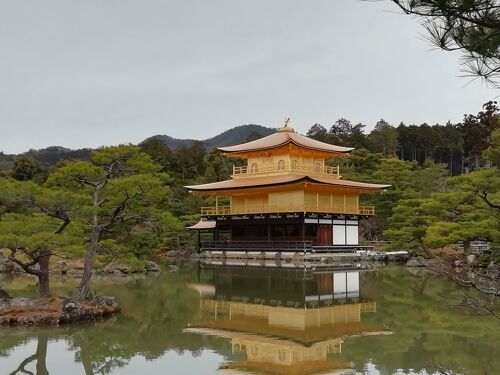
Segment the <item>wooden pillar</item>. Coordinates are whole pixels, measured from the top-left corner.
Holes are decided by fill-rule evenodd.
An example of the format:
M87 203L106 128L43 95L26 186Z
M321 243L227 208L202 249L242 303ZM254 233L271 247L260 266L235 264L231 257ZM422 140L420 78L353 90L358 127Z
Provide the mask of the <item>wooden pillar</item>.
M215 203L216 205L215 204L216 210L216 214L218 214L218 197L216 194L215 199Z
M302 219L301 231L302 241L305 241L305 215Z
M268 243L271 239L271 232L270 219L268 215L267 224L267 237Z
M198 245L197 252L199 255L201 248L201 230L198 230Z

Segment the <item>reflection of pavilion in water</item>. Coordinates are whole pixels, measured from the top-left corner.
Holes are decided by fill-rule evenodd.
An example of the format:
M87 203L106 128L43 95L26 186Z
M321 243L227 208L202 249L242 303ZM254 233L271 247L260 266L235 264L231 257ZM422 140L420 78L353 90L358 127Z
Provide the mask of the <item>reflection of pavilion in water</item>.
M341 354L344 336L386 333L382 326L362 323L362 314L376 312L376 303L360 295L360 282L359 271L337 271L319 272L297 269L259 269L231 267L205 267L203 272L211 273L212 284L196 284L192 285L202 296L200 303L200 315L190 331L223 337L231 339L233 354L242 354L247 359L237 362L230 362L228 366L243 369L255 370L278 374L307 374L332 369L349 367L347 363L328 359L329 354Z

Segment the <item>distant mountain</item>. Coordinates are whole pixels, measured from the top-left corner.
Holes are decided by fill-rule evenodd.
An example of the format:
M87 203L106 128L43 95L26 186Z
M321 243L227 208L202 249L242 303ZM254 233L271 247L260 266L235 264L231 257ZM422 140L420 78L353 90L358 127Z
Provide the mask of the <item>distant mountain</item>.
M207 139L201 141L207 150L211 150L217 147L239 144L275 133L275 129L253 124L248 124L235 127L211 138ZM87 148L74 150L59 146L53 146L37 150L32 149L24 153L32 157L44 165L50 166L56 164L62 160L89 160L92 149ZM171 149L175 149L182 146L189 146L197 140L191 139L179 139L171 137L167 135L155 135L142 142L144 142L150 139L160 139ZM16 156L4 154L0 151L0 171L9 169Z
M217 147L234 145L246 142L249 140L269 135L275 132L275 129L253 124L249 124L247 125L243 125L232 128L216 136L201 141L207 150L210 150ZM171 149L175 149L182 146L189 146L197 140L191 139L180 139L171 137L167 135L155 135L145 140L144 142L150 139L158 139L162 141Z

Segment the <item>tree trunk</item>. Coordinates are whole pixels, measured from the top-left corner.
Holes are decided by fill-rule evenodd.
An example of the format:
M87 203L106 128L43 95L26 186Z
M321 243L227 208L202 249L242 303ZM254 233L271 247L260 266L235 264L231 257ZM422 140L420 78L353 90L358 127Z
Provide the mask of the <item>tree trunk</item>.
M40 249L40 257L38 262L39 266L38 281L39 279L39 291L40 297L45 298L50 296L49 268L49 263L52 252L46 248Z
M38 341L36 353L37 360L36 369L36 374L39 375L49 375L49 373L47 369L46 362L47 351L48 339L47 334L42 334L38 336Z
M480 156L479 154L475 154L474 156L475 166L476 169L480 168L481 164L480 166Z
M434 256L430 250L425 244L423 240L423 239L420 238L417 240L421 247L427 255L434 257L432 256Z
M85 375L94 375L100 372L94 372L92 358L89 351L89 346L88 337L85 331L80 331L75 337L75 341L76 345L80 347L80 357L83 367Z
M450 176L453 176L453 152L454 151L450 150L449 168L449 172Z
M41 298L45 298L50 297L49 277L47 274L40 274L39 277L39 294Z
M85 259L83 274L81 279L79 287L75 295L75 300L84 300L89 296L91 275L92 275L93 263L96 253L100 235L100 227L93 225L91 237L88 247L87 253Z
M464 154L464 150L462 146L461 151L461 174L464 174L465 170L465 165Z
M92 231L85 259L83 274L78 288L75 295L75 300L83 300L88 298L90 290L90 283L93 267L93 262L97 251L97 247L100 241L101 229L99 225L99 218L97 212L95 211L93 216L92 225ZM99 190L97 187L95 191L94 190L93 203L94 209L97 210L99 206Z
M463 243L463 251L466 253L468 253L470 250L471 241L469 240L464 240Z

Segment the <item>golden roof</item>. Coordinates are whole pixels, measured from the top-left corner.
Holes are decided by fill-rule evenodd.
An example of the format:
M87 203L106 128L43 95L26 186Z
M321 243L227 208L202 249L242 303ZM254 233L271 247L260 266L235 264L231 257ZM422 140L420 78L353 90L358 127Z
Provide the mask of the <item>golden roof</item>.
M201 328L244 333L257 335L278 337L290 339L298 341L299 343L310 344L328 339L350 336L388 335L392 333L386 330L384 326L379 324L371 324L360 322L352 322L338 323L334 325L328 325L324 324L316 327L308 327L302 330L280 326L275 326L269 325L268 320L264 318L257 318L246 316L238 319L226 320L210 320L197 322L191 328Z
M341 154L347 154L355 148L334 145L318 141L297 133L290 127L286 126L281 128L275 133L265 137L252 141L237 145L217 148L229 156L236 156L239 154L244 154L266 150L270 150L291 144L300 148L327 153L333 156Z
M238 189L274 186L303 182L307 182L334 187L355 189L365 191L371 191L376 192L390 187L390 185L376 184L337 179L315 177L304 175L284 175L280 176L258 177L251 178L226 180L217 182L198 185L184 186L188 189L194 191L202 191L207 192L212 191L233 190Z

